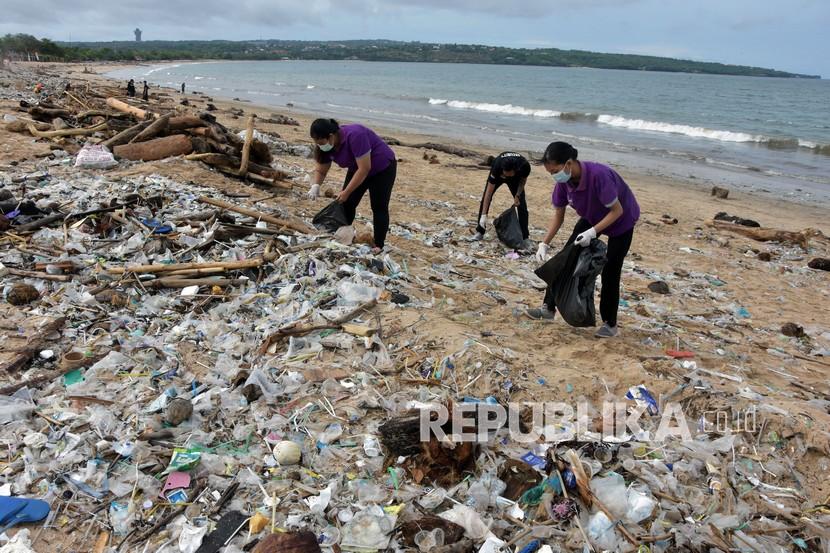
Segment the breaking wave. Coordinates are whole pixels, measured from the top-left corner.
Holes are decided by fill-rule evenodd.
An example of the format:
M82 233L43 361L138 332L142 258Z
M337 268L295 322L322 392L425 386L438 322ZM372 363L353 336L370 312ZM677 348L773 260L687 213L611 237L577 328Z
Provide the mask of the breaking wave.
M651 121L640 119L629 119L624 117L609 115L600 115L597 120L600 123L616 127L621 127L630 129L677 134L683 134L687 136L698 138L706 138L728 142L764 142L765 137L739 132L709 129L701 127L695 127L687 125Z
M723 142L740 143L753 143L772 149L788 150L805 149L817 154L830 155L830 145L824 145L811 141L793 138L777 138L737 131L722 130L672 123L629 118L615 115L574 112L565 112L547 109L535 109L509 104L501 104L429 98L429 105L444 106L459 109L467 109L491 113L548 118L556 118L570 122L593 123L630 130L683 135L694 138L701 138Z
M516 106L509 104L484 103L430 98L428 104L435 105L445 105L449 107L460 109L468 109L486 112L539 117L548 118L561 116L561 112L553 110L535 109L530 109L520 106Z

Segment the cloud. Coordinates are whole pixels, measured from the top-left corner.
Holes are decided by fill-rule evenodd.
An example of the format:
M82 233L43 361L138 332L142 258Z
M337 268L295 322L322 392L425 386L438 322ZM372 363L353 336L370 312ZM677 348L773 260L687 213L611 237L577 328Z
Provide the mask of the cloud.
M583 10L598 6L617 6L642 0L586 0L576 5L560 1L540 0L522 0L511 2L499 0L306 0L299 2L292 0L238 0L231 2L220 0L143 0L113 4L102 3L98 0L5 0L0 14L1 26L6 29L12 26L57 27L82 35L86 29L102 27L129 27L136 25L201 29L206 34L227 35L233 25L282 28L298 24L317 24L329 19L347 16L374 16L399 13L403 11L421 13L451 12L459 14L474 13L520 18L534 18L545 17L556 13L557 8L570 11Z
M301 2L286 0L241 0L230 3L219 0L143 0L119 3L118 7L95 0L39 0L35 1L15 0L5 0L2 9L3 27L18 26L24 33L27 27L59 26L63 31L74 30L76 34L84 34L88 29L108 27L112 28L139 25L163 27L200 29L205 35L222 35L235 24L277 27L289 26L298 23L312 23L321 21L326 15L340 9L334 2L327 0L308 0Z

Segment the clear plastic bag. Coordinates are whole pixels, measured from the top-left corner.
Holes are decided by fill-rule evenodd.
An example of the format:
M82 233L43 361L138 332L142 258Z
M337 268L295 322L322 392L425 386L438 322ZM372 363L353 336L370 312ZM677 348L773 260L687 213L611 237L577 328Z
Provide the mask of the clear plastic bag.
M369 302L378 299L381 293L381 289L363 283L344 280L339 283L337 287L337 292L339 300L337 304L344 305L355 305Z

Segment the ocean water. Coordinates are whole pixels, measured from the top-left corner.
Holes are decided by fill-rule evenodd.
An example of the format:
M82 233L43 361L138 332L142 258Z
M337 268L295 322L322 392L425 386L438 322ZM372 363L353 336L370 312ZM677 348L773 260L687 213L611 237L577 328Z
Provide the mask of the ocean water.
M629 169L703 183L745 187L767 194L807 203L830 204L830 83L826 80L802 80L587 69L456 64L392 63L350 61L280 61L272 62L202 62L130 67L111 72L109 76L177 87L184 81L188 89L220 97L245 99L277 108L292 104L295 109L312 114L438 136L488 146L495 152L510 148L532 151L540 156L546 144L554 140L566 140L578 147L582 159L592 159Z

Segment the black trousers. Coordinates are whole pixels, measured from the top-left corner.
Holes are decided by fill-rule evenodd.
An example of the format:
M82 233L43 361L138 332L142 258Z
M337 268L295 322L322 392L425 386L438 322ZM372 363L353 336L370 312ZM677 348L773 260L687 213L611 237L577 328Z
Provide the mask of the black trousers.
M600 314L602 321L612 326L616 326L620 295L620 289L621 273L624 260L630 248L633 237L633 228L631 230L619 236L608 238L607 249L607 260L601 275ZM572 233L566 243L572 243L580 233L587 231L593 226L582 217L576 224ZM551 311L555 308L553 296L549 286L544 302Z
M524 190L519 197L520 203L518 207L518 215L522 230L523 238L528 240L529 234L529 215ZM476 231L484 235L485 229L479 223L483 211L486 192L489 183L486 183L484 191L480 203L478 215L476 222L477 226ZM507 185L510 190L511 195L515 197L519 187L519 183L506 182ZM502 185L498 183L495 187L493 195L495 197L495 192ZM491 199L491 207L492 205L492 197Z
M356 215L356 209L368 189L370 197L370 202L373 215L374 241L376 247L383 248L390 224L389 205L393 186L395 182L397 162L393 160L387 168L377 174L367 177L364 181L348 198L343 204L344 210L349 224L353 223ZM355 172L351 170L347 174L342 188L345 189Z

